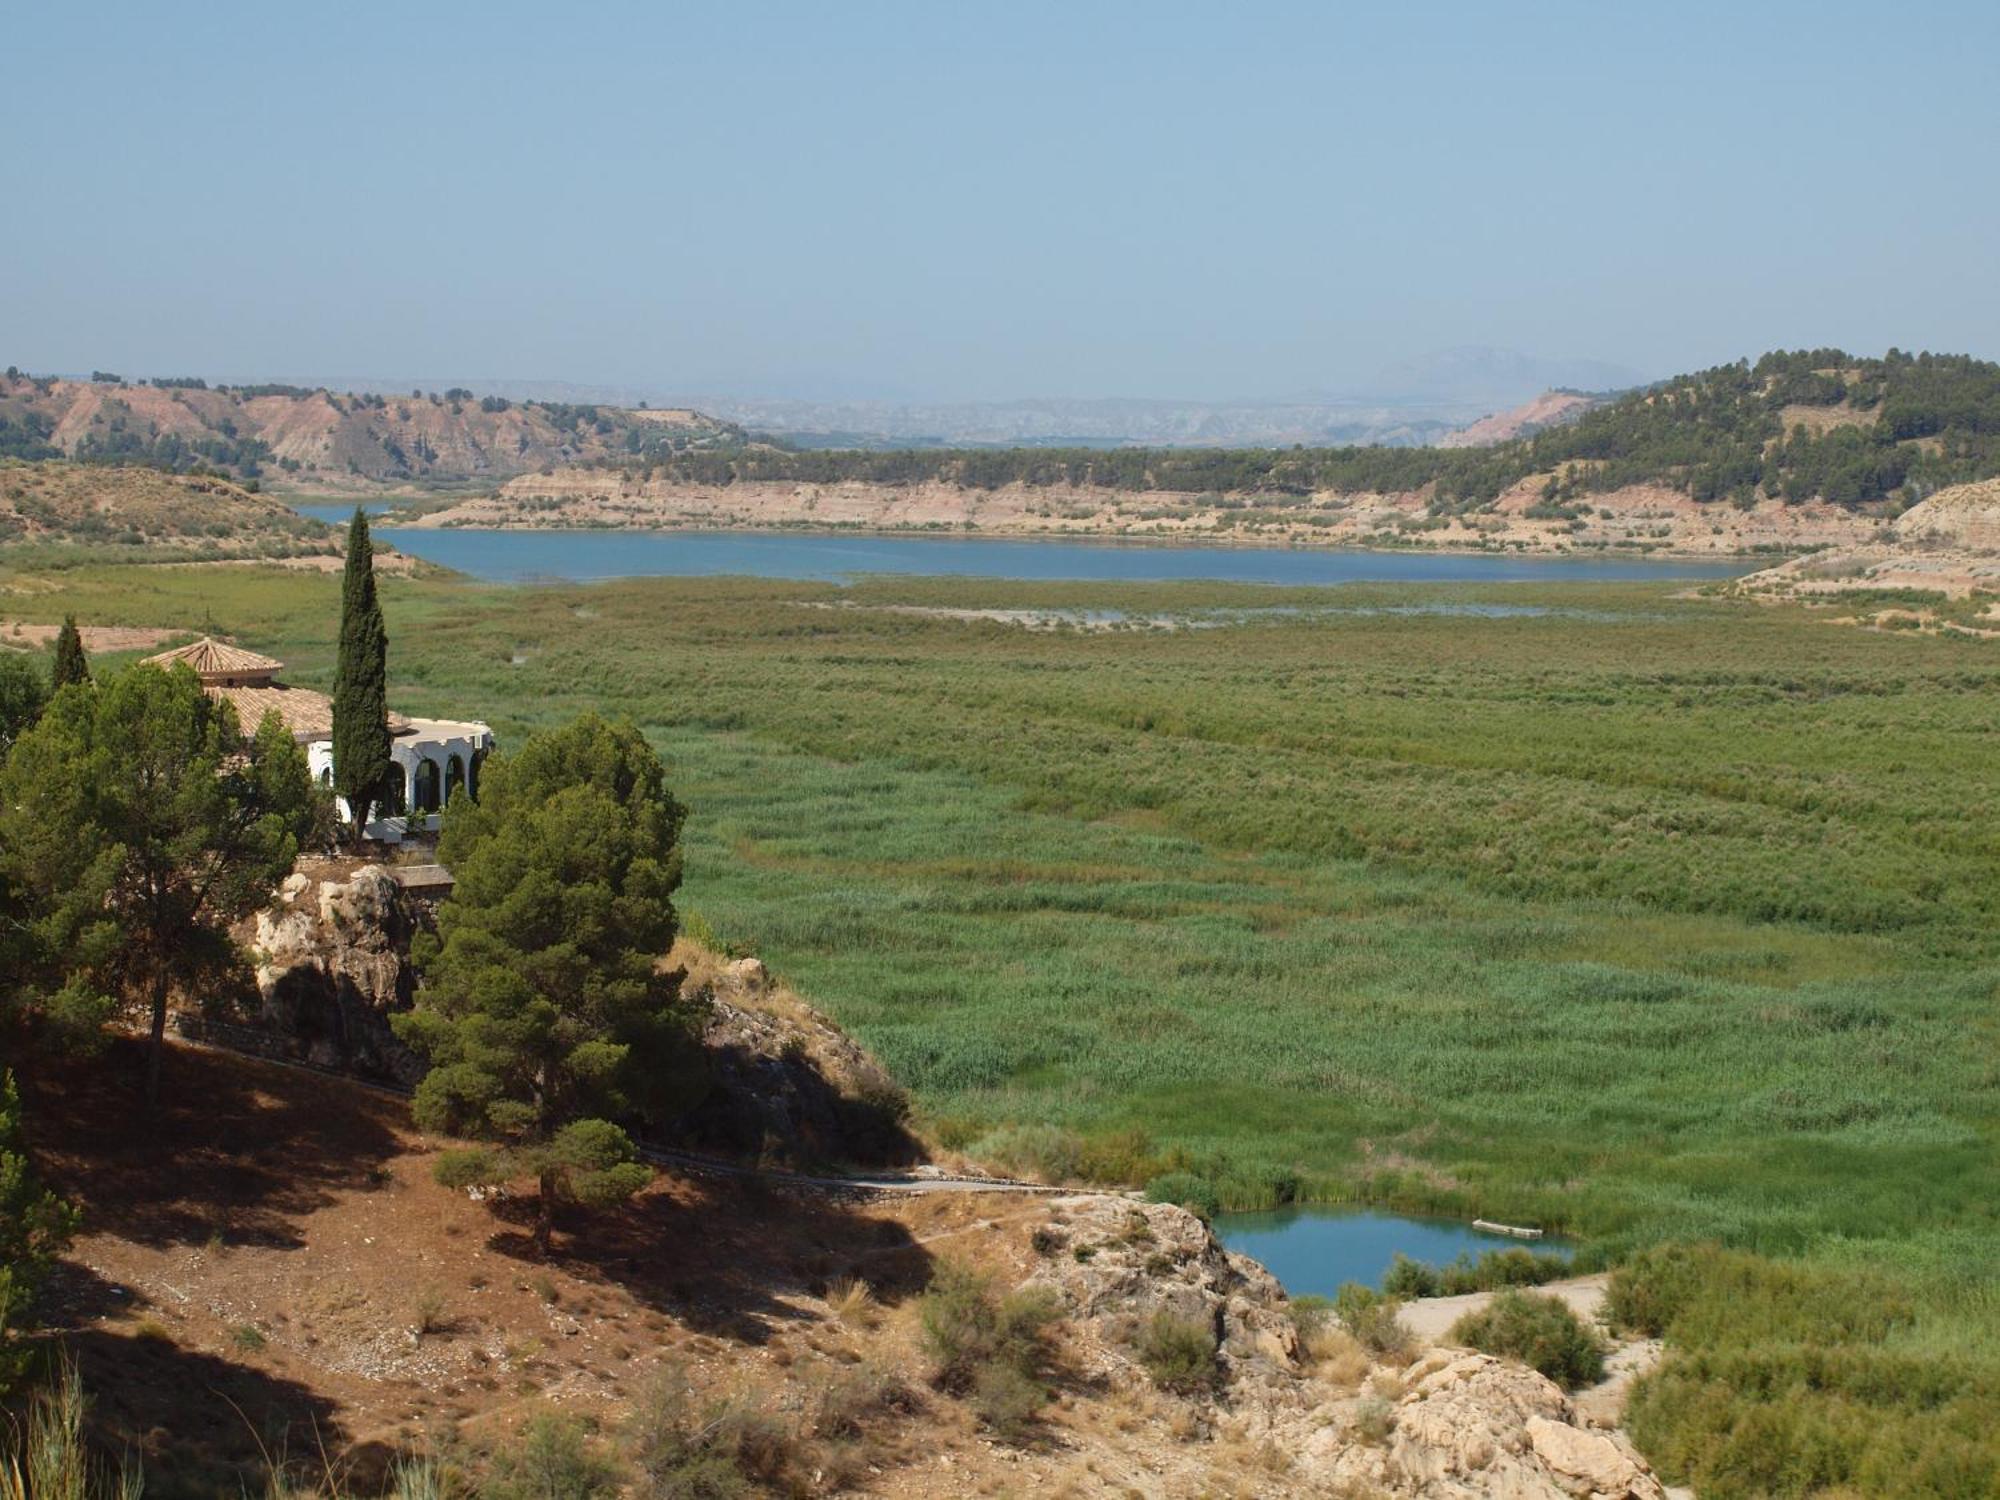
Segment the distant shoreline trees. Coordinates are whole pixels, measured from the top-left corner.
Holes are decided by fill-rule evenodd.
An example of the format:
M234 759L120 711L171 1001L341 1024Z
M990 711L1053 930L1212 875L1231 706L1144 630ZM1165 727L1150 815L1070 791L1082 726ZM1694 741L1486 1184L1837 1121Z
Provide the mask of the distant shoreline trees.
M1912 499L1944 485L2000 475L2000 364L1964 356L1888 354L1875 360L1824 349L1769 354L1631 391L1568 422L1488 448L1358 446L1237 449L1138 448L791 449L767 445L646 453L622 466L672 481L717 486L744 482L914 484L941 482L970 489L1084 487L1118 491L1274 495L1432 491L1434 511L1477 509L1535 473L1558 475L1551 504L1644 483L1682 489L1698 502L1824 499L1851 506ZM1784 424L1788 408L1844 406L1851 424L1820 431Z

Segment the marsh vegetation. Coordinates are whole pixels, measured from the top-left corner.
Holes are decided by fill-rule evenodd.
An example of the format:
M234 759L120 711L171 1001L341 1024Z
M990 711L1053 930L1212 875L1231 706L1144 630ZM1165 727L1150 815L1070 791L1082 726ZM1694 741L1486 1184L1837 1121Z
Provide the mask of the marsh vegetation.
M1854 1438L1829 1484L1879 1472L1883 1443L1941 1443L1957 1475L1991 1472L1990 1442L1953 1425L1898 1425L1973 1399L1995 1382L1994 1033L1998 664L1981 642L1830 629L1810 611L1686 598L1651 584L1365 586L1285 592L1237 586L878 581L855 588L714 578L514 591L414 579L387 588L397 709L481 713L508 737L592 708L642 725L690 807L685 902L719 938L751 945L879 1054L915 1096L934 1140L1002 1165L1136 1181L1176 1170L1206 1178L1225 1207L1351 1197L1569 1231L1600 1262L1671 1242L1717 1242L1776 1281L1699 1260L1672 1316L1684 1328L1716 1297L1766 1301L1866 1272L1895 1281L1898 1312L1880 1327L1882 1358L1923 1364L1925 1384L1856 1377L1828 1395L1784 1319L1747 1318L1727 1344L1695 1337L1641 1395L1649 1448L1691 1473L1791 1407ZM330 675L329 582L240 570L73 571L34 596L34 609L112 624L223 623L309 680ZM998 621L815 606L836 600L951 608L1118 608L1137 615L1275 605L1552 604L1557 614L1257 613L1220 630L1030 631Z

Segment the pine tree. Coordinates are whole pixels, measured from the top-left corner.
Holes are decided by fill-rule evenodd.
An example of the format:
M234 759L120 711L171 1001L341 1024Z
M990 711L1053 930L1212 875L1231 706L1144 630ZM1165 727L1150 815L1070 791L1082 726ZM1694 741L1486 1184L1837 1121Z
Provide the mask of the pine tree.
M73 683L90 683L91 677L86 656L74 616L67 616L56 640L54 662L52 672L52 688L57 691Z
M479 802L453 801L438 852L457 880L438 915L438 935L416 946L424 978L415 1009L391 1018L395 1031L433 1063L413 1102L425 1129L473 1136L488 1146L446 1152L436 1166L439 1179L452 1187L534 1176L540 1187L534 1242L546 1252L558 1201L604 1206L630 1196L650 1178L618 1120L679 1113L694 1088L692 1014L679 993L680 972L661 971L678 926L671 897L682 875L678 839L685 813L665 786L662 763L635 728L588 715L488 764Z
M84 999L80 986L140 1000L151 1012L146 1095L156 1098L170 993L212 994L241 961L230 928L266 905L321 819L321 808L303 753L274 713L248 738L240 732L233 706L208 697L191 669L137 666L109 675L95 692L60 692L0 766L0 846L9 878L23 886L35 944L66 967L71 986L57 1001L66 1011Z
M372 562L372 545L364 512L357 506L349 531L342 590L342 608L333 701L332 747L335 790L348 802L357 843L391 767L386 701L386 632L377 594Z

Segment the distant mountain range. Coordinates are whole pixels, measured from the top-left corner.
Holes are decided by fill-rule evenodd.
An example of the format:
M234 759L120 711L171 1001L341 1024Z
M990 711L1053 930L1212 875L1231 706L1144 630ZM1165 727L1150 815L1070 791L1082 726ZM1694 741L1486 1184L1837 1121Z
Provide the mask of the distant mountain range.
M1438 442L1470 423L1531 401L1550 389L1605 392L1637 386L1645 378L1636 370L1599 360L1542 358L1511 350L1469 345L1399 363L1354 389L1303 393L1290 398L1225 401L1154 399L1026 399L1006 402L920 403L761 400L696 395L682 402L751 429L781 436L801 446L1089 446L1126 444L1203 447L1375 444L1419 446Z
M1397 363L1354 387L1303 392L1289 397L1228 400L1153 398L1035 398L977 402L811 399L714 394L674 387L461 377L448 379L289 377L281 384L393 398L423 391L460 391L518 402L634 408L642 405L693 408L735 425L807 447L1059 446L1270 447L1375 444L1419 446L1437 442L1469 424L1524 404L1551 388L1604 392L1641 384L1640 372L1601 360L1544 358L1506 349L1468 345Z

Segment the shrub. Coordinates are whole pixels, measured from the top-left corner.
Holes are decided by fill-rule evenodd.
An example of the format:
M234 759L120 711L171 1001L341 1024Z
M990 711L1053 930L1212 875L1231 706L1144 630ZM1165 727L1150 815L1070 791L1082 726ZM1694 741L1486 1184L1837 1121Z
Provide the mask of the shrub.
M1158 1388L1177 1394L1192 1395L1215 1389L1220 1377L1216 1335L1212 1326L1162 1309L1144 1326L1135 1348L1140 1361Z
M1371 1393L1359 1402L1355 1415L1355 1429L1357 1437L1365 1444L1376 1446L1385 1442L1395 1427L1395 1414L1393 1406L1383 1395Z
M480 1490L481 1500L546 1500L555 1495L567 1500L610 1500L622 1491L622 1475L618 1465L594 1448L578 1420L545 1411L529 1419L515 1443L495 1454L491 1474Z
M1680 1312L1701 1294L1702 1270L1695 1251L1686 1246L1669 1246L1641 1253L1613 1273L1607 1288L1604 1310L1607 1322L1615 1329L1647 1337L1661 1337Z
M1051 1288L1029 1287L999 1296L990 1278L957 1263L942 1264L921 1304L920 1316L924 1346L935 1366L935 1380L939 1388L958 1395L974 1393L976 1411L991 1397L1002 1415L1007 1404L993 1394L1004 1389L996 1377L987 1379L987 1396L978 1396L982 1377L995 1368L1007 1369L1020 1378L1008 1388L1018 1397L1021 1381L1036 1385L1038 1409L1043 1392L1038 1382L1047 1354L1046 1329L1060 1314L1060 1301Z
M1460 1295L1506 1287L1540 1285L1572 1274L1575 1265L1569 1258L1512 1247L1489 1251L1475 1259L1465 1253L1440 1268L1397 1253L1382 1285L1388 1294L1406 1299Z
M975 1376L970 1398L972 1408L981 1421L999 1437L1016 1443L1026 1436L1047 1397L1047 1391L1037 1380L1010 1365L998 1364L984 1367Z
M815 1373L812 1383L815 1391L811 1420L812 1435L823 1439L842 1440L862 1436L871 1419L895 1411L914 1408L914 1395L897 1375L876 1365L833 1366Z
M1539 1253L1523 1248L1512 1247L1485 1252L1474 1261L1462 1256L1441 1271L1441 1290L1444 1295L1462 1295L1469 1292L1521 1286L1536 1286L1571 1275L1575 1269L1574 1262L1567 1256Z
M1601 1341L1559 1297L1518 1290L1497 1292L1487 1306L1462 1316L1450 1331L1451 1340L1490 1354L1518 1360L1568 1389L1594 1383L1604 1376L1604 1351Z
M683 1370L666 1368L635 1407L628 1429L632 1457L640 1476L635 1493L649 1500L719 1500L776 1489L800 1467L794 1438L777 1418L741 1400L712 1402L697 1408L690 1396Z
M1986 1324L1976 1302L1963 1301L1920 1331L1909 1279L1871 1271L1771 1259L1712 1246L1666 1247L1635 1257L1613 1277L1606 1308L1619 1327L1663 1331L1670 1345L1667 1360L1636 1383L1627 1410L1629 1430L1661 1470L1715 1500L1745 1500L1769 1494L1833 1493L1898 1494L1941 1500L1962 1495L2000 1494L2000 1443L1990 1419L2000 1375L1973 1335L1955 1350L1945 1336L1948 1318L1964 1319L1974 1331Z
M1206 1178L1187 1172L1172 1172L1154 1178L1146 1184L1145 1195L1149 1202L1174 1204L1194 1213L1206 1222L1212 1220L1221 1210L1221 1201L1215 1185Z
M1289 1299L1288 1311L1295 1328L1302 1339L1309 1338L1324 1328L1332 1317L1334 1309L1330 1299L1315 1294L1304 1294Z
M1383 1281L1383 1290L1387 1295L1401 1299L1424 1298L1439 1295L1440 1277L1435 1268L1397 1252L1393 1257L1391 1266Z
M1087 1137L1083 1142L1078 1161L1079 1173L1088 1181L1111 1184L1127 1184L1143 1181L1158 1172L1162 1164L1158 1153L1150 1137L1143 1129L1129 1128Z
M1357 1283L1348 1282L1339 1287L1333 1305L1336 1315L1360 1344L1375 1355L1396 1359L1407 1359L1414 1346L1413 1337L1399 1317L1401 1301Z
M969 1148L969 1154L1008 1175L1031 1178L1055 1184L1083 1179L1085 1151L1082 1139L1075 1132L1051 1125L1025 1125L1012 1127L982 1138Z
M437 1286L427 1286L418 1293L413 1310L416 1335L420 1338L450 1330L452 1320L443 1291Z

